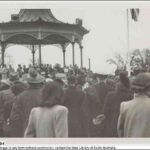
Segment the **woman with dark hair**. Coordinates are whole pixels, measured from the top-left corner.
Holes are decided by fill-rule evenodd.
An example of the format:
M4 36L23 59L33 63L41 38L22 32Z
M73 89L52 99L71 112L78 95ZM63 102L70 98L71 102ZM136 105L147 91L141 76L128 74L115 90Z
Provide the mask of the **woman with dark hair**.
M27 137L68 137L68 110L66 107L62 106L61 105L62 89L59 83L58 83L54 81L52 82L47 82L44 87L42 93L42 101L40 107L37 107L32 109L30 114L28 123L24 136Z

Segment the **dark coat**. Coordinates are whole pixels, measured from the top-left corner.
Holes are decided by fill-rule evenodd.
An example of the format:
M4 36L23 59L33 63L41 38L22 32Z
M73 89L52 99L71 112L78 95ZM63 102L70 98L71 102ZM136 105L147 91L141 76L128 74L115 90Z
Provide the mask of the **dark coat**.
M99 109L99 113L101 113L103 109L105 98L108 93L109 92L113 89L110 89L109 85L107 83L103 82L100 83L96 85L96 89L98 94L99 99L99 103L101 103L101 105Z
M95 118L100 112L100 108L102 107L100 101L99 103L99 99L97 91L95 86L91 86L89 87L85 90L86 96L85 100L84 101L83 107L84 113L84 115L86 119L86 129L88 137L96 137L98 136L97 127L95 125L94 126L92 122L93 118Z
M133 93L120 82L120 83L117 84L117 87L115 91L111 92L109 92L105 100L104 108L103 112L106 118L104 122L105 130L104 136L107 137L118 137L117 132L117 124L120 110L120 106L121 102L131 100L133 97Z
M12 108L12 106L15 100L15 96L12 92L11 89L7 89L9 90L5 90L0 93L0 119L1 127L3 131L3 135L0 135L0 136L9 137L10 135L9 119Z
M3 119L4 121L3 114L3 110L4 112L3 107L3 102L1 98L2 92L0 92L0 137L3 137L3 128L2 130L3 126Z
M64 106L66 106L67 107L69 111L68 118L68 123L69 137L84 137L85 135L84 120L82 107L84 99L85 95L84 97L84 92L76 88L76 87L71 86L67 89L66 90L64 94Z
M42 98L41 97L41 89L39 88L29 88L23 92L18 96L16 101L13 106L10 118L10 122L12 130L12 137L23 137L25 129L26 129L29 117L30 112L33 107L38 107L41 102Z
M91 137L102 137L103 135L103 127L98 125L97 126L93 124L93 119L102 113L104 102L105 98L107 94L110 90L109 86L106 83L102 82L96 85L93 85L88 88L85 90L86 94L86 98L84 104L84 113L86 114L87 128L88 136Z

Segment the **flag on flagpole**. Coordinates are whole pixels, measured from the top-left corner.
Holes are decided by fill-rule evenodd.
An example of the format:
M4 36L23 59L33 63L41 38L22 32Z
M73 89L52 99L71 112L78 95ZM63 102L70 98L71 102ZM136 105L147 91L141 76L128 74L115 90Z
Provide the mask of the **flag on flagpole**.
M138 21L139 13L140 12L139 8L134 8L130 9L131 12L131 16L133 20L137 22Z

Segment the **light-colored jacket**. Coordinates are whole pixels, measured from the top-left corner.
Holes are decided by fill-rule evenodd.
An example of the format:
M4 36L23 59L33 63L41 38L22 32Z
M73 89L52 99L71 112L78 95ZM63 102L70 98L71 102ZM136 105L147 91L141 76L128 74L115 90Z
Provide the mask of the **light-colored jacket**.
M132 100L128 102L122 102L121 104L120 111L120 115L118 121L118 125L117 129L118 131L118 135L121 137L150 137L150 99L148 96L144 95L135 95L133 100Z
M66 107L58 105L56 105L50 108L42 107L33 108L30 114L28 125L25 131L24 137L68 137L68 110Z

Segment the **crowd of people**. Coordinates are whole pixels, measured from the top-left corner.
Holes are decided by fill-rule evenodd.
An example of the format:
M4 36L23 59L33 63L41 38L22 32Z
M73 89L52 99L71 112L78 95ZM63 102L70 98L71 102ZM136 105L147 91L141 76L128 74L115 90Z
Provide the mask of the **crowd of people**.
M150 73L143 72L129 78L128 77L127 72L120 72L117 76L107 75L108 74L93 73L85 68L80 69L76 66L72 67L61 68L59 64L58 64L53 67L51 65L33 66L28 67L19 65L16 71L10 66L6 74L1 72L0 104L0 137L150 137L149 125L150 121L149 117L150 113ZM58 73L64 74L65 78L61 76L57 76Z
M53 66L49 64L41 64L41 66L37 65L33 65L29 64L28 66L19 64L17 68L18 69L15 69L11 66L13 65L7 65L9 66L5 65L6 64L0 66L0 79L7 79L9 77L9 73L14 72L18 72L20 78L25 74L27 74L30 68L32 68L36 69L38 73L42 74L44 77L49 78L49 77L51 78L55 78L55 75L58 73L64 73L68 75L66 76L69 76L73 74L75 75L79 74L80 75L86 74L91 71L90 70L85 68L80 68L76 65L72 66L72 65L64 67L61 67L61 65L57 63Z

